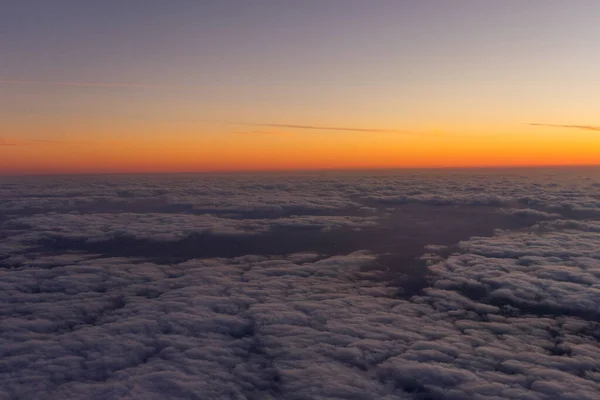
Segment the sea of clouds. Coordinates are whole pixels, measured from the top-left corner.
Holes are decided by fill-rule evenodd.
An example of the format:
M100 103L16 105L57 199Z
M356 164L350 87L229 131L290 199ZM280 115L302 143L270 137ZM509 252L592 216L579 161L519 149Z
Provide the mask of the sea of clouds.
M215 176L188 175L4 178L0 182L0 399L533 399L599 399L600 379L600 170L576 170L350 173Z

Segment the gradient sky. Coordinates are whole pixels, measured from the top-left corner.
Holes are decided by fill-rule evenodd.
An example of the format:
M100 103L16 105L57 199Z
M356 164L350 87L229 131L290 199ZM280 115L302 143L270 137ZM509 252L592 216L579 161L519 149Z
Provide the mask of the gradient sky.
M270 0L126 0L16 0L3 2L0 17L0 173L176 171L521 165L600 164L600 0Z

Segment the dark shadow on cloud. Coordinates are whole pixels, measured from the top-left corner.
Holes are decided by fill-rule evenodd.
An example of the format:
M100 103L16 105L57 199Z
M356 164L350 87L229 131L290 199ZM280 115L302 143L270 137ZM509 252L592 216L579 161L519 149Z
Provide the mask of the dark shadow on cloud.
M156 241L123 235L110 238L100 241L90 241L85 238L71 238L59 237L42 239L38 243L40 251L48 251L52 253L62 253L72 251L107 255L109 257L126 257L145 258L161 264L167 264L183 262L191 259L202 258L223 257L227 258L248 255L281 255L299 252L315 252L320 254L337 255L348 253L360 249L360 245L363 234L347 229L338 230L334 233L325 232L315 228L278 228L261 235L217 235L210 233L202 233L192 234L180 240L174 241Z
M592 131L600 131L600 126L578 125L567 125L551 124L531 123L526 124L530 126L551 127L561 128L572 129L588 130Z
M523 217L501 213L494 207L484 206L458 206L406 204L399 206L383 219L379 225L358 230L349 228L323 230L318 227L279 227L275 225L267 232L260 234L230 234L196 233L175 241L164 241L138 238L124 234L106 238L102 240L90 240L86 237L47 237L37 241L36 252L47 254L84 253L101 255L105 257L129 257L148 260L160 264L175 264L195 259L214 258L229 258L251 255L275 256L307 252L328 256L342 255L363 249L379 255L375 263L365 268L365 272L375 272L376 280L382 280L396 289L396 297L409 298L429 285L429 271L425 261L420 258L426 251L426 246L432 244L451 246L472 236L491 236L496 229L519 229L530 226L539 221L535 216ZM0 261L0 268L13 268L9 263Z

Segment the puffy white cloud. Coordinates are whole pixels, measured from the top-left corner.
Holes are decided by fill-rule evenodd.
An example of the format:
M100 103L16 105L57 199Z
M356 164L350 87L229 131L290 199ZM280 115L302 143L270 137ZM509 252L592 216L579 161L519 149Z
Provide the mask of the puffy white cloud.
M124 236L139 239L158 241L173 241L182 239L193 234L209 233L216 235L249 235L263 233L275 228L311 228L325 230L332 230L338 228L359 228L376 225L377 217L333 216L302 216L279 218L274 220L256 219L238 219L224 218L212 215L162 214L147 213L95 214L57 214L53 213L15 219L6 224L9 229L13 227L25 227L26 233L30 238L36 234L41 238L63 238L96 241L106 240Z
M154 176L150 175L46 178L21 178L17 181L6 178L0 181L0 210L21 215L38 212L76 210L80 212L148 212L158 213L171 212L222 213L259 217L277 217L295 215L314 215L359 209L364 205L387 204L420 203L432 205L454 205L458 204L500 206L522 209L552 208L554 213L597 212L600 207L600 179L595 171L581 170L540 169L535 170L475 171L450 173L437 171L339 174L255 175L180 175Z
M557 213L550 213L538 210L528 208L526 209L509 209L505 210L506 213L518 216L525 217L531 217L543 219L556 219L561 217L561 215Z

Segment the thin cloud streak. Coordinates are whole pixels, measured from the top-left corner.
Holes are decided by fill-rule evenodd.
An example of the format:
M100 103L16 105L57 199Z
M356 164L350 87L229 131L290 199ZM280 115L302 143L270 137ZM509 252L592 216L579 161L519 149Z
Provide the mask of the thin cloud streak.
M365 128L338 127L324 126L307 125L285 124L268 124L238 124L241 125L251 126L268 127L279 128L296 129L330 131L342 131L353 132L376 133L397 133L406 134L429 135L439 135L438 133L424 132L419 132L387 129Z
M274 127L283 128L301 129L316 130L324 130L341 131L364 132L391 132L388 130L361 128L337 127L328 127L320 126L304 125L282 124L256 124L256 126Z
M54 140L50 140L32 139L25 139L23 140L27 142L40 143L56 144L71 143L76 143L74 142L60 141Z
M531 123L526 124L531 126L552 127L562 128L573 129L588 130L593 131L600 131L600 126L578 125L565 125L551 124Z
M50 81L28 80L0 80L0 85L26 85L31 86L36 85L55 86L78 87L103 88L129 88L148 89L173 88L176 86L170 85L148 84L122 83L94 82L61 81Z
M91 143L93 142L75 141L66 141L54 140L32 139L0 139L0 146L19 146L42 145L51 145L66 144L64 145L79 144Z
M258 135L273 136L292 136L293 134L288 132L274 131L246 131L242 132L235 132L235 134L240 135L250 135L254 136L255 135L260 136Z

